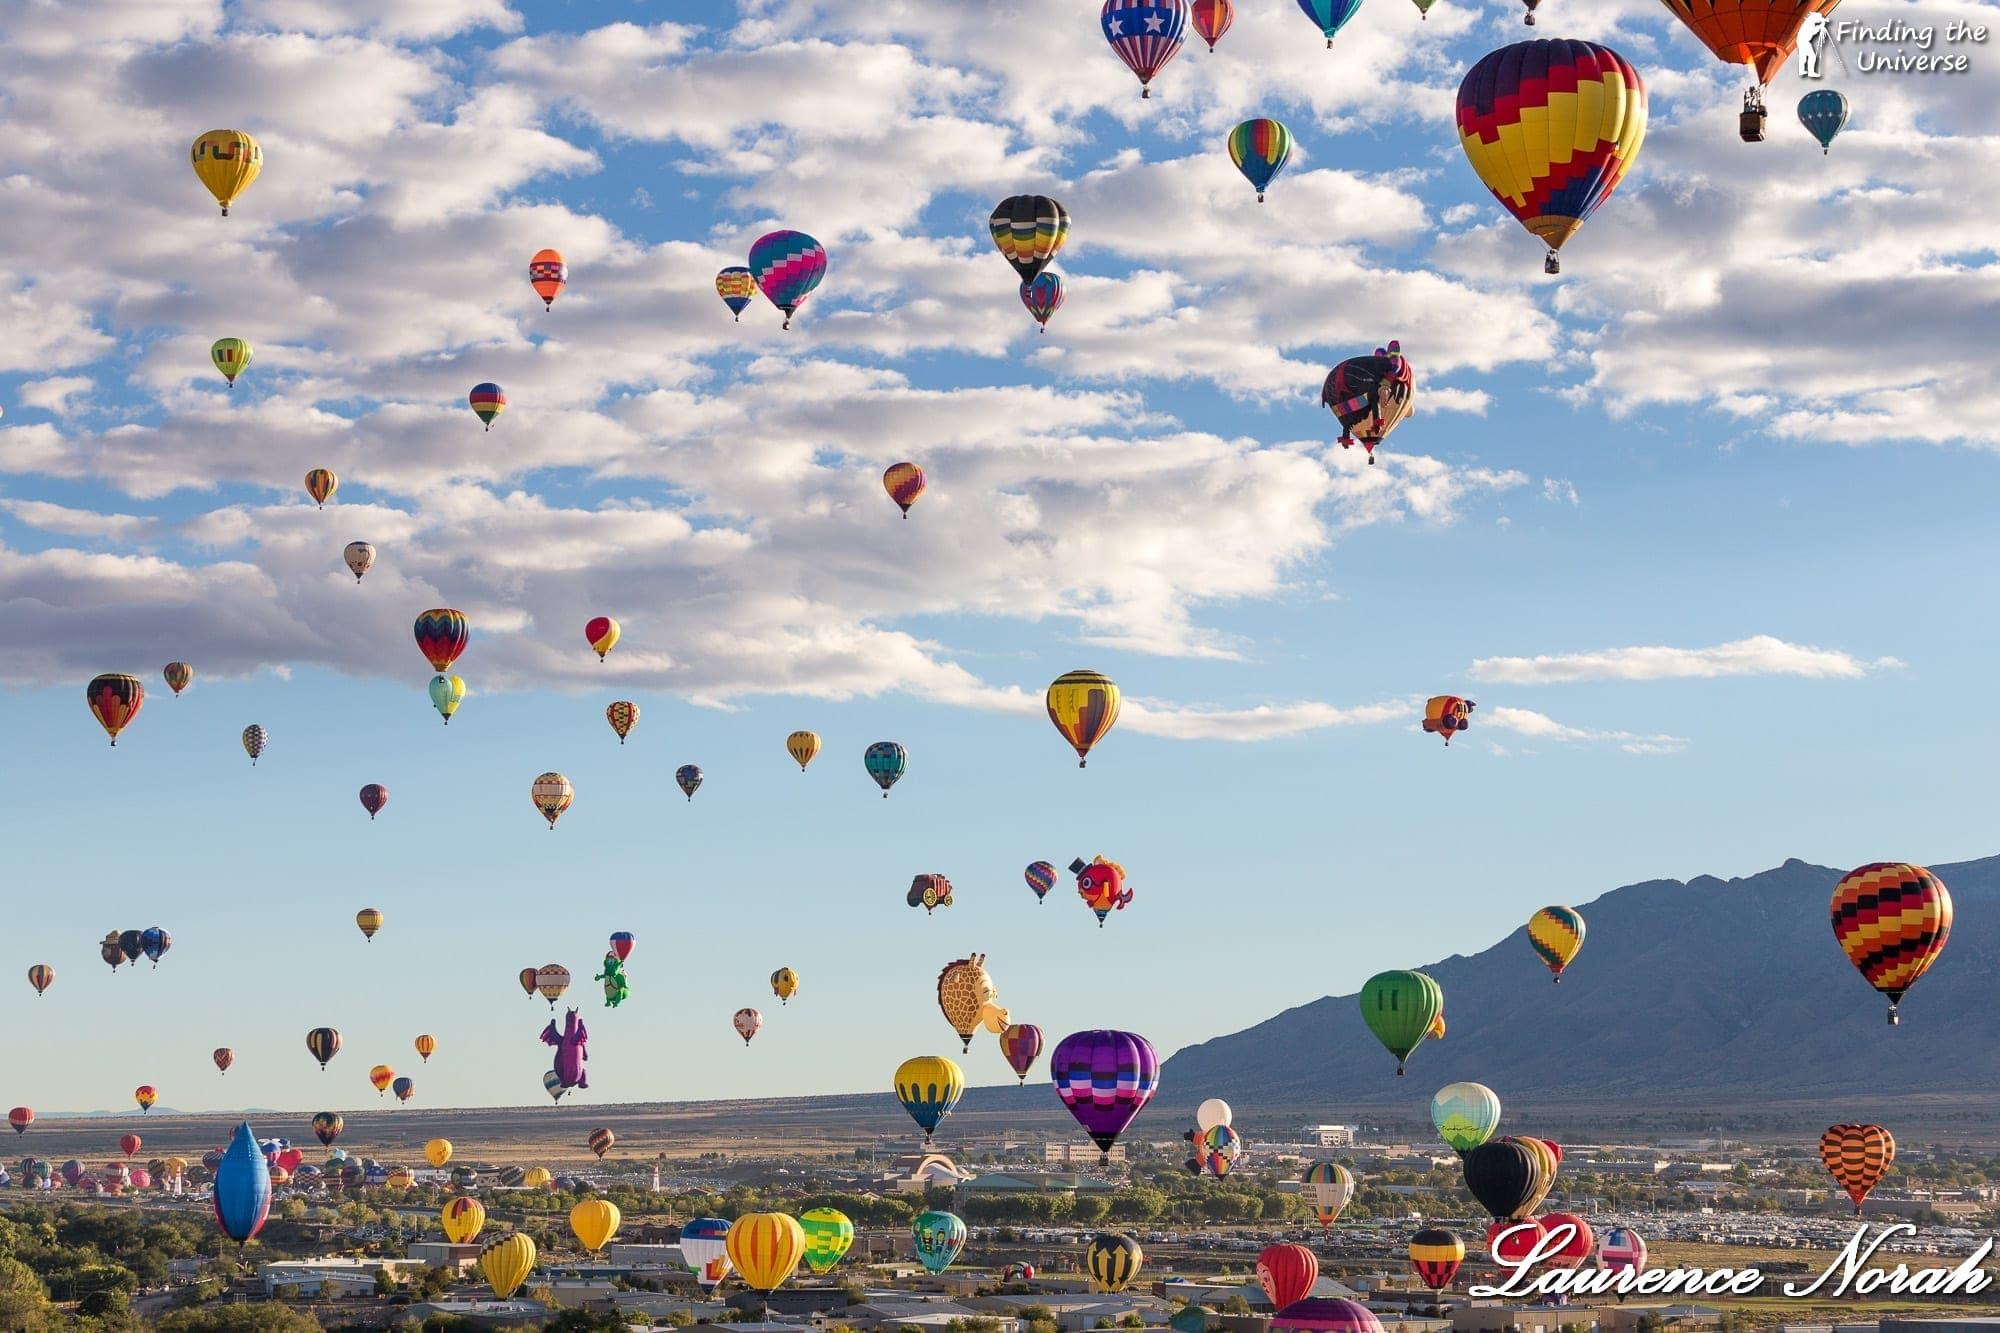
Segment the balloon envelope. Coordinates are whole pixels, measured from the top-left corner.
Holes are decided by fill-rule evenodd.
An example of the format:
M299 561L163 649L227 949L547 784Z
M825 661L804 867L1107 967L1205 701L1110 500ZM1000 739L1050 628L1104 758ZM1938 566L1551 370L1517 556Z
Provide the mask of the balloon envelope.
M239 1124L215 1169L213 1203L218 1224L225 1234L241 1245L260 1232L268 1214L272 1188L270 1168L248 1124Z

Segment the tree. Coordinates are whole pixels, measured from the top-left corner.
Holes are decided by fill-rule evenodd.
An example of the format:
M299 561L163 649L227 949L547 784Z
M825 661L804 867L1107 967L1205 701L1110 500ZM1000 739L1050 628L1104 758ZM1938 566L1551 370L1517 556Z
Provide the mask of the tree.
M155 1326L160 1333L321 1333L321 1327L316 1320L272 1302L172 1312L161 1318Z
M87 1294L79 1303L77 1309L78 1314L95 1318L115 1318L129 1312L129 1301L124 1292L116 1288L105 1288Z
M400 1287L394 1273L385 1266L376 1270L374 1281L374 1293L379 1297L386 1297L395 1294Z

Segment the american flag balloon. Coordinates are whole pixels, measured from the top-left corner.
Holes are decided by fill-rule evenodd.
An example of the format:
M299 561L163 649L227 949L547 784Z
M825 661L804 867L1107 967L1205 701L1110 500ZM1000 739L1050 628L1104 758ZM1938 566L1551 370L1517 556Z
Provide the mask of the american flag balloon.
M1101 13L1101 25L1105 36L1114 51L1141 81L1143 97L1150 97L1149 82L1180 51L1189 17L1188 0L1105 0Z

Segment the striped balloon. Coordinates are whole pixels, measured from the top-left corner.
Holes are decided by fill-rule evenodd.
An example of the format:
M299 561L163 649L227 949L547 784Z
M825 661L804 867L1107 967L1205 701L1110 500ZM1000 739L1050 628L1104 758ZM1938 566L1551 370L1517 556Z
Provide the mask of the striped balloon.
M1412 1235L1407 1252L1413 1270L1426 1287L1435 1292L1448 1287L1463 1261L1466 1252L1463 1240L1453 1232L1440 1228L1425 1228Z
M1027 1074L1043 1049L1044 1039L1040 1027L1029 1024L1010 1024L1000 1034L999 1043L1004 1058L1024 1085Z
M1865 1198L1886 1173L1895 1158L1896 1144L1889 1131L1877 1124L1838 1124L1827 1128L1819 1144L1822 1160L1835 1181L1845 1190L1860 1216Z
M756 280L748 268L740 266L729 266L719 271L715 279L715 287L718 295L740 323L740 313L750 304L757 290Z
M1051 1077L1060 1099L1109 1161L1109 1151L1121 1133L1152 1098L1158 1087L1160 1067L1156 1051L1148 1040L1135 1033L1113 1030L1089 1030L1071 1034L1059 1042L1050 1059Z
M1100 15L1102 32L1114 51L1142 82L1142 98L1150 96L1150 82L1181 48L1189 16L1187 0L1105 0Z
M1044 900L1055 884L1058 872L1052 863L1038 860L1029 864L1024 871L1025 882L1035 894L1039 902Z
M1232 25L1235 15L1235 10L1231 0L1192 0L1190 15L1193 27L1206 43L1212 53L1216 44Z
M1578 40L1538 40L1510 45L1485 55L1464 78L1457 99L1457 124L1463 149L1478 176L1524 228L1547 244L1545 272L1559 273L1558 251L1612 193L1638 155L1647 125L1647 96L1642 78L1624 58L1606 47Z
M590 1150L601 1160L615 1143L616 1137L611 1129L600 1127L590 1132L587 1143Z
M1466 1152L1489 1140L1497 1128L1501 1113L1501 1102L1491 1088L1477 1082L1455 1082L1442 1088L1433 1096L1430 1109L1434 1125L1447 1145L1460 1152Z
M906 520L911 508L927 489L927 479L922 467L913 462L903 461L891 465L883 474L882 482L886 493L899 508Z
M1572 907L1551 904L1537 911L1526 924L1529 940L1536 953L1553 974L1555 982L1559 984L1564 970L1582 948L1585 935L1585 920Z
M1053 259L1065 242L1070 223L1069 215L1059 202L1045 196L1017 195L1002 200L989 216L989 230L996 247L1025 283L1033 280Z
M803 1258L806 1244L802 1227L797 1219L782 1213L748 1213L737 1218L731 1226L726 1239L726 1250L731 1263L752 1289L766 1293L774 1291L792 1276Z
M808 234L791 230L782 230L762 236L751 246L747 266L767 298L785 315L783 327L789 330L792 316L822 281L827 267L827 254L819 242Z
M1053 271L1044 271L1028 282L1021 284L1020 295L1023 305L1045 333L1048 321L1062 305L1065 299L1064 283L1060 274Z
M497 383L483 382L470 389L468 396L469 406L490 432L492 421L506 408L507 399L503 389Z
M804 1261L814 1274L824 1274L837 1265L851 1247L855 1234L853 1223L845 1213L830 1207L818 1207L803 1213L799 1220L805 1239Z
M1239 123L1229 134L1226 141L1231 160L1256 190L1258 202L1264 202L1267 185L1284 169L1292 152L1293 138L1289 128L1276 119L1258 118Z
M1319 28L1329 49L1333 46L1333 38L1361 7L1362 0L1297 0L1301 9Z
M1270 1325L1271 1333L1382 1333L1382 1325L1373 1312L1356 1301L1340 1298L1308 1298L1281 1309L1272 1318Z
M1849 959L1875 989L1889 998L1888 1023L1898 1024L1900 999L1936 961L1948 940L1953 918L1953 903L1946 887L1925 868L1907 863L1872 863L1852 871L1835 886L1829 910L1835 938Z

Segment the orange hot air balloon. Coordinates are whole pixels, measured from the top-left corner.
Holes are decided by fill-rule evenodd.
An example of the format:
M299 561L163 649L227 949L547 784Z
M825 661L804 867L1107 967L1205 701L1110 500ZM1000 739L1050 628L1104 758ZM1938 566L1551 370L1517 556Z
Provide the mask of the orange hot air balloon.
M1889 1131L1877 1124L1839 1124L1827 1128L1819 1145L1822 1160L1835 1181L1845 1190L1860 1216L1865 1198L1887 1172L1895 1157L1896 1145Z
M321 508L337 489L338 479L335 473L329 469L315 468L305 474L304 485L309 496L316 502L316 506Z
M1905 993L1939 958L1948 940L1953 918L1952 898L1943 884L1926 868L1908 863L1872 863L1852 871L1835 886L1830 905L1831 924L1839 946L1873 987L1889 998L1888 1021L1891 1026L1900 1023L1899 1004Z
M88 707L110 738L110 743L115 747L119 735L131 722L142 708L145 695L143 684L138 677L121 673L108 673L95 676L87 687L86 698Z
M396 1077L393 1068L385 1064L378 1064L369 1071L369 1080L379 1094L387 1091Z
M538 985L539 969L535 967L522 968L518 975L518 981L524 991L530 998L534 998L538 993Z
M634 702L627 700L619 700L608 705L606 709L607 721L623 745L627 736L640 717L640 707Z
M927 489L927 481L923 469L914 462L897 462L886 470L883 476L883 486L889 497L899 506L905 521L911 508Z
M422 1034L414 1039L414 1048L423 1062L427 1063L429 1056L435 1052L437 1045L435 1037L429 1034Z
M1823 36L1812 38L1812 32L1825 33L1828 15L1840 0L1662 0L1668 9L1722 62L1751 66L1757 81L1746 93L1740 123L1740 136L1749 143L1763 140L1766 110L1762 93L1797 48L1802 34L1807 34L1816 59Z
M568 275L567 264L559 251L551 248L546 248L537 252L531 259L529 266L529 277L534 290L545 301L545 310L551 309L553 302L566 286Z
M141 1085L135 1089L133 1096L135 1101L143 1111L149 1111L157 1100L157 1091L152 1085Z

